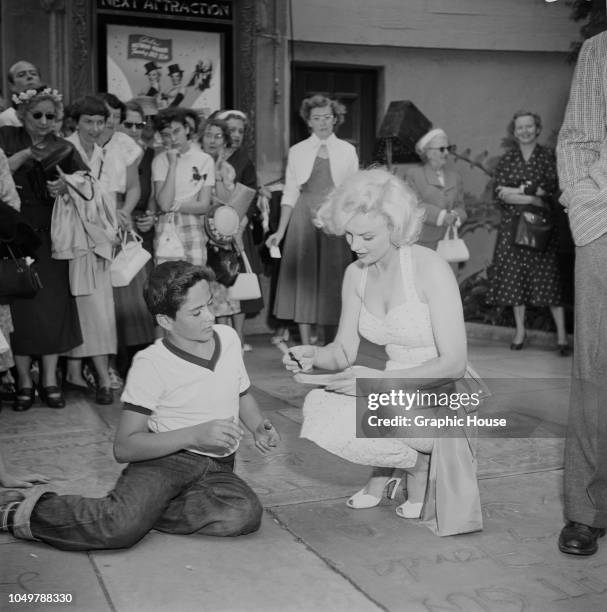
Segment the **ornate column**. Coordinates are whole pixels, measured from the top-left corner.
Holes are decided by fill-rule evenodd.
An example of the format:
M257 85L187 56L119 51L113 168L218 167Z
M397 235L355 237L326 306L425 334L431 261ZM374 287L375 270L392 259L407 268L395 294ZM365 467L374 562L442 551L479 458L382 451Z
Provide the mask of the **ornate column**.
M64 61L67 69L68 79L68 86L65 91L67 96L70 101L82 96L96 91L96 74L94 70L94 62L95 54L93 32L93 7L94 3L89 0L66 0L67 8L67 21L68 34L66 44L67 51Z
M234 106L248 114L250 121L248 139L248 152L251 158L255 160L256 135L255 131L256 117L256 40L255 36L256 22L256 0L234 0L234 29L235 51L234 56L235 68L234 72L235 84Z
M42 8L48 16L48 30L49 34L48 43L48 52L49 74L44 76L44 80L60 91L66 93L67 80L66 61L67 46L65 20L65 0L39 0Z

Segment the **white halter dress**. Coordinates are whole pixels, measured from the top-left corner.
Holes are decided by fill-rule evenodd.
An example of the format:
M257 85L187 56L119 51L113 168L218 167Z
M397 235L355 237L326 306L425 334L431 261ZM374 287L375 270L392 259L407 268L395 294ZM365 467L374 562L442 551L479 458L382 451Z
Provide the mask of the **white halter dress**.
M303 408L304 420L300 436L309 439L327 451L357 464L401 468L409 468L415 465L418 451L431 452L433 439L417 438L356 438L356 398L318 389L307 394ZM375 316L365 308L364 299L368 268L363 268L360 289L362 303L358 325L360 335L371 342L385 346L388 359L385 370L394 370L414 367L438 356L433 333L428 305L420 300L415 287L411 246L400 247L400 261L405 298L403 303L391 309L383 318Z

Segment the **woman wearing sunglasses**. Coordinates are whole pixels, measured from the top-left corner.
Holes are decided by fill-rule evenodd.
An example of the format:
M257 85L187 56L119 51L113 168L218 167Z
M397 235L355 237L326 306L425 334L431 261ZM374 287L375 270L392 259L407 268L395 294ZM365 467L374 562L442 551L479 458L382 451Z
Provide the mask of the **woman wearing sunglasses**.
M421 203L425 209L425 216L422 230L418 243L429 248L436 249L439 240L442 239L448 226L454 224L458 226L465 221L466 217L463 200L463 184L460 175L453 170L446 167L450 152L455 149L449 143L448 137L444 130L436 127L427 133L416 143L416 151L424 163L409 169L406 174L406 180L416 192Z
M60 408L66 405L56 377L58 355L76 347L83 342L75 300L70 294L68 276L68 261L52 259L50 228L56 183L48 183L41 164L34 160L31 148L56 131L63 113L62 97L56 90L44 85L13 95L13 103L23 127L0 127L0 146L6 154L21 201L21 213L37 233L42 242L37 252L36 268L43 286L34 298L13 300L11 307L14 329L11 340L18 376L18 392L13 408L18 411L29 410L35 399L35 391L30 369L32 355L40 355L42 364L39 386L40 397L49 407Z

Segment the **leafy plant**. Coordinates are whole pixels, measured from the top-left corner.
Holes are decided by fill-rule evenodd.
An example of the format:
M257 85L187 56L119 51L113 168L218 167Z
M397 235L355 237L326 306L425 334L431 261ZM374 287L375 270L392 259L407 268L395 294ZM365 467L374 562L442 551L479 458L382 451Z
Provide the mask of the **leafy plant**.
M570 46L571 50L568 57L569 63L575 63L584 40L593 36L603 31L607 30L607 17L606 4L604 0L568 0L567 5L572 7L570 18L574 21L586 21L579 31L582 36L582 40L572 42Z

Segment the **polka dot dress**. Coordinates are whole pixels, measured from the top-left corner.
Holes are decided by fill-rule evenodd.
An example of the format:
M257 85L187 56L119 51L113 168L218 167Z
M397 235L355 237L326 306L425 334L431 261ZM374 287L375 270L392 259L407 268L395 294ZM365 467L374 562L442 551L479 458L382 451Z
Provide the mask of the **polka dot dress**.
M487 298L488 304L503 305L526 305L541 306L560 305L562 301L562 287L557 258L558 236L555 230L545 251L541 252L514 245L513 241L521 210L520 206L505 204L501 200L497 200L501 207L502 218L500 223L490 276L490 287ZM551 151L540 145L536 145L528 161L525 161L518 147L504 155L497 166L495 176L495 186L517 187L528 180L543 188L549 196L553 196L557 189L556 165L554 156ZM553 202L551 206L558 206L558 202Z

